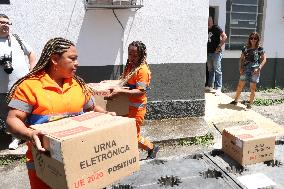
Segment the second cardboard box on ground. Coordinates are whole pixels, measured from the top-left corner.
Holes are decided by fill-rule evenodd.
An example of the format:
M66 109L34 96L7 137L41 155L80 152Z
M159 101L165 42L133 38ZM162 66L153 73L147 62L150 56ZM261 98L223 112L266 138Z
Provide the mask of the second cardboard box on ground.
M227 154L233 159L242 165L246 165L253 164L270 160L273 160L274 156L275 142L275 136L271 134L267 131L254 124L249 124L249 125L229 127L224 129L222 135L222 150Z

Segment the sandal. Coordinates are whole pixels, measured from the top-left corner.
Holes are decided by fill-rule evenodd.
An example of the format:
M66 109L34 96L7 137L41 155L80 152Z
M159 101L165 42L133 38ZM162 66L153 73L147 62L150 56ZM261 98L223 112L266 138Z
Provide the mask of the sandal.
M228 104L237 105L238 102L234 100Z
M246 109L251 109L252 108L251 104L247 104L246 107Z
M240 103L245 105L250 103L250 101L248 100L244 100Z
M146 159L155 159L158 151L159 151L159 146L158 145L154 145L153 149L152 149L148 151L148 155Z

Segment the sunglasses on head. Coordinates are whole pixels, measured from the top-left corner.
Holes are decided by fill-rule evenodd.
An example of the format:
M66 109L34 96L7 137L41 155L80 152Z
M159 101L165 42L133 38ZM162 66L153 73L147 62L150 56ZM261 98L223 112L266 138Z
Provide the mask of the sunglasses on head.
M248 39L253 40L258 40L258 38L256 37L251 37Z
M3 21L0 21L0 24L3 25L12 25L12 23Z

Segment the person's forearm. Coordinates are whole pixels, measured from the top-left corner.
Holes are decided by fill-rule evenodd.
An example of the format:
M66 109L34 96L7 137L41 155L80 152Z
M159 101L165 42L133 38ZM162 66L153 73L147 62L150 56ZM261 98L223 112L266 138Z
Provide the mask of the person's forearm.
M8 128L7 128L10 133L14 135L18 138L26 140L30 140L32 138L32 134L33 130L26 127L25 125L19 118L15 117L10 117L8 116L6 121L8 126Z
M145 92L138 89L131 89L133 90L125 89L121 89L119 90L121 94L122 93L123 93L129 96L142 96Z
M222 47L225 43L225 40L221 40L219 45L222 49Z
M261 70L263 67L266 63L266 58L264 58L261 63L259 67Z
M32 51L29 55L28 57L29 61L29 66L30 64L29 69L30 71L35 67L36 63L36 56L34 52Z
M219 46L221 47L225 44L227 37L228 36L224 33L222 33L221 36L221 38Z
M239 60L239 65L240 71L242 69L243 71L244 67L245 57L243 53L242 53Z
M242 60L240 60L239 63L239 67L240 69L244 69L244 63L243 65L244 61Z
M100 106L96 105L95 104L94 109L95 112L106 113L107 111Z
M94 107L94 111L97 112L108 114L114 116L116 116L116 113L114 112L110 112L97 105Z

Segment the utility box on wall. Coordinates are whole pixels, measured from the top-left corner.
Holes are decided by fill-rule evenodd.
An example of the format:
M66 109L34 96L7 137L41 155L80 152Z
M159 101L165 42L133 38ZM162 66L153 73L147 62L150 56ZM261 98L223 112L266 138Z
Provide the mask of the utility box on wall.
M136 8L141 8L143 5L142 0L86 0L85 3L85 5L86 9L103 8L119 9Z

